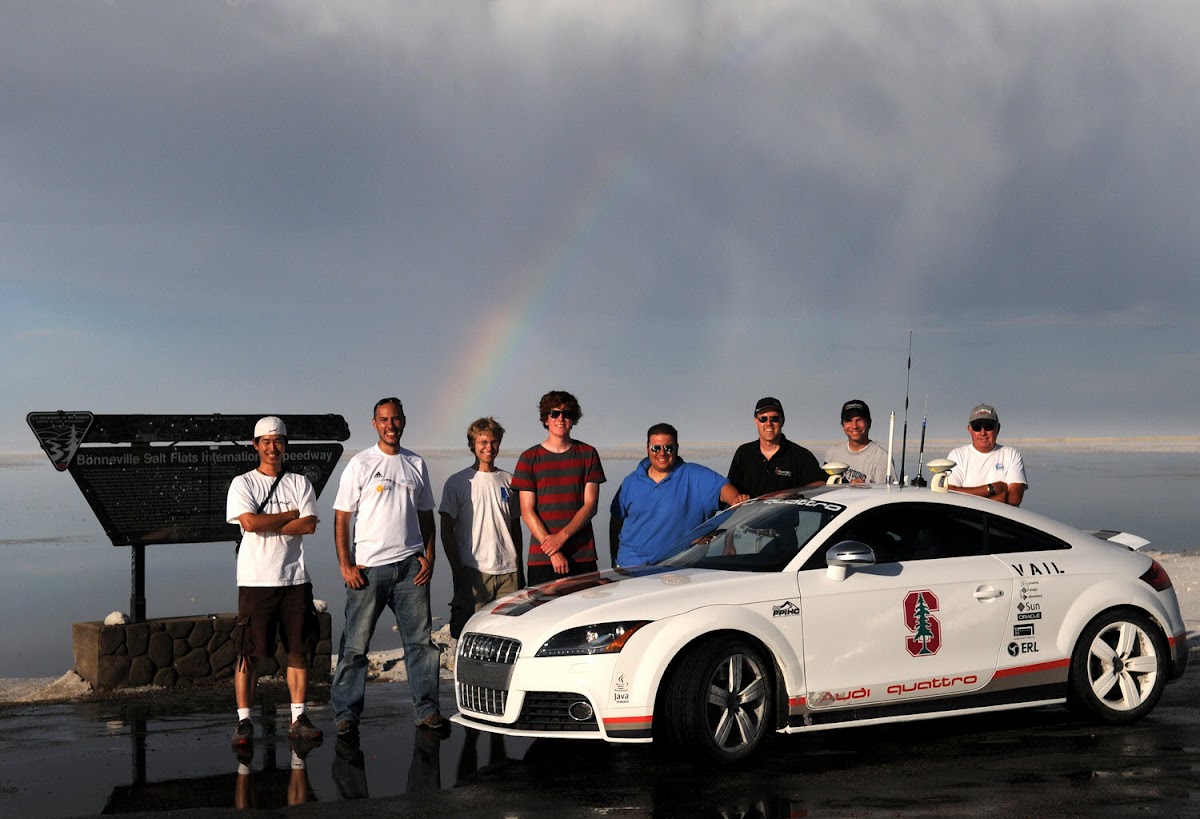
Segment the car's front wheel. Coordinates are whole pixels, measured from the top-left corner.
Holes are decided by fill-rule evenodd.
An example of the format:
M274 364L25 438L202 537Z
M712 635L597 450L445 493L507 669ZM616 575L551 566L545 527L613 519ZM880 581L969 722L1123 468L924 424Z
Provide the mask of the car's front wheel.
M1142 718L1156 706L1166 685L1169 668L1168 646L1162 632L1146 614L1132 609L1119 609L1100 615L1084 629L1073 653L1071 669L1071 703L1075 709L1105 723L1129 723Z
M718 762L733 762L750 756L772 730L773 689L771 668L760 650L749 642L738 638L716 638L694 647L681 660L670 680L664 701L669 730L676 743L687 752Z

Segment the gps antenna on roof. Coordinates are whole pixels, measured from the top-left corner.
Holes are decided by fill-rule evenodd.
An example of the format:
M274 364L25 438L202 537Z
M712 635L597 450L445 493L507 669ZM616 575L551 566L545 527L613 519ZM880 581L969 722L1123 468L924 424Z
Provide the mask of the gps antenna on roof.
M905 396L903 430L902 437L902 451L899 474L899 481L902 486L908 483L905 471L905 463L907 432L909 401L909 393L911 381L912 347L912 339L913 331L910 330L908 350L907 367L906 392Z

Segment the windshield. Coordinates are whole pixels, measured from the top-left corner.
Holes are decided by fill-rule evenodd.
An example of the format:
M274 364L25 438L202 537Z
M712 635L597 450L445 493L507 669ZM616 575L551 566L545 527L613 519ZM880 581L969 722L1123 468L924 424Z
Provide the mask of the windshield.
M706 568L739 571L765 572L782 570L810 540L846 507L839 504L803 498L791 499L769 499L747 503L727 510L710 519L673 544L670 556L660 561L657 565L678 568Z

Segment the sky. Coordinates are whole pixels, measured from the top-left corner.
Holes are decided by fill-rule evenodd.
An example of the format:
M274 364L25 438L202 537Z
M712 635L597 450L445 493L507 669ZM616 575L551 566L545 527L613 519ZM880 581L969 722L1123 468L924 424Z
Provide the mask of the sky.
M833 441L843 400L866 399L881 440L891 411L915 438L927 401L930 438L963 438L971 406L994 403L1009 437L1187 435L1200 395L1200 19L1189 2L912 2L696 0L430 0L354 2L247 0L7 0L0 46L0 451L37 451L25 414L59 409L111 413L342 413L351 424L351 449L371 444L371 405L387 394L404 399L411 448L464 446L466 425L491 414L507 427L510 454L543 438L536 402L550 388L574 392L585 410L576 437L600 446L640 442L651 423L671 421L686 443L751 441L756 399L779 397L794 440Z

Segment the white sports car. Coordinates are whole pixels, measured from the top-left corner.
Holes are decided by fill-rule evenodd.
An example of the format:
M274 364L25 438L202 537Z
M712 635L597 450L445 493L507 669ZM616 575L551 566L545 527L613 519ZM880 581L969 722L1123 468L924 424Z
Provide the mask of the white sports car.
M656 565L599 572L530 588L483 608L467 623L456 650L457 723L483 731L531 737L578 737L620 742L672 741L690 752L722 762L750 756L770 731L788 733L1065 703L1104 723L1139 720L1155 707L1168 680L1182 675L1188 659L1186 632L1170 577L1157 562L1129 545L1138 539L1112 532L1087 533L1031 512L975 497L912 487L847 485L777 493L723 511L676 544L674 555Z

